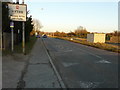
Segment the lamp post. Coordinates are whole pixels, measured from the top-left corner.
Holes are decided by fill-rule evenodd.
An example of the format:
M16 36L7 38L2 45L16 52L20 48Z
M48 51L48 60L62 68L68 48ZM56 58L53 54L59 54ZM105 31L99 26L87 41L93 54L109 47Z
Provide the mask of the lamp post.
M19 4L19 0L16 0L16 3Z
M24 0L22 0L22 4L24 4Z

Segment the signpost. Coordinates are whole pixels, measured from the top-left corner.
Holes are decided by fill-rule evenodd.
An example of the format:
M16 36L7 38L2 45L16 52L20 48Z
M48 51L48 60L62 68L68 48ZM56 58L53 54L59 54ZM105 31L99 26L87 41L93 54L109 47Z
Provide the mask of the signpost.
M10 20L15 21L22 21L23 22L22 26L23 24L23 28L21 29L23 29L23 33L21 34L23 34L23 38L22 43L23 52L25 55L25 23L27 15L27 6L28 5L24 4L24 0L23 1L21 5L20 3L19 5L19 0L17 0L17 2L18 4L8 4L9 10L9 14ZM14 43L13 38L13 33L14 35L13 30L14 26L12 21L11 23L11 27L10 25L11 29L12 37L12 52L13 50L13 43L14 45L13 41Z
M13 53L14 50L14 31L13 30L14 26L14 22L12 22L14 21L10 22L11 34L11 49Z

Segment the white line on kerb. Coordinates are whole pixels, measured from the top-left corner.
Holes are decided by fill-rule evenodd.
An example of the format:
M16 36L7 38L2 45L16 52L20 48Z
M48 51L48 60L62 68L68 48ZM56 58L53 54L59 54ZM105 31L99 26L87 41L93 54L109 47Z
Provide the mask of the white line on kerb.
M65 89L66 87L62 79L55 66L52 61L51 57L50 57L49 53L48 53L43 40L41 41L44 43L42 43L44 47L46 53L49 59L54 71L55 71L55 75L56 74L61 86L61 88Z

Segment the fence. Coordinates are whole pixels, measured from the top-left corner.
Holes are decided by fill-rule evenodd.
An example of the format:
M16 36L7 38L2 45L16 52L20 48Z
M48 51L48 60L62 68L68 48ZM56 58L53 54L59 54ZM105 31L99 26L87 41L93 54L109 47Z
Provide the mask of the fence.
M0 41L0 48L5 49L3 50L11 48L11 33L7 33L3 32L2 35L2 37L0 39L1 43ZM16 43L16 34L14 34L14 43ZM2 46L1 47L1 45L2 45Z

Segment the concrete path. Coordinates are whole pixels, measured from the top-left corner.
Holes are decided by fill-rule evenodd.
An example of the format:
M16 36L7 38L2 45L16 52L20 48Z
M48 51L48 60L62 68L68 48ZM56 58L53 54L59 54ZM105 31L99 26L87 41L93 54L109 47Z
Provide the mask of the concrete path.
M49 59L45 51L45 49L43 45L42 39L40 39L42 38L38 39L34 46L33 50L32 50L28 64L27 71L23 79L25 82L25 88L60 88L60 85L58 80L51 65L49 61Z
M24 69L25 63L28 58L28 56L24 56L23 54L13 54L15 55L11 55L3 56L2 59L2 88L16 88L17 87L17 83L18 83L21 76L22 70Z

